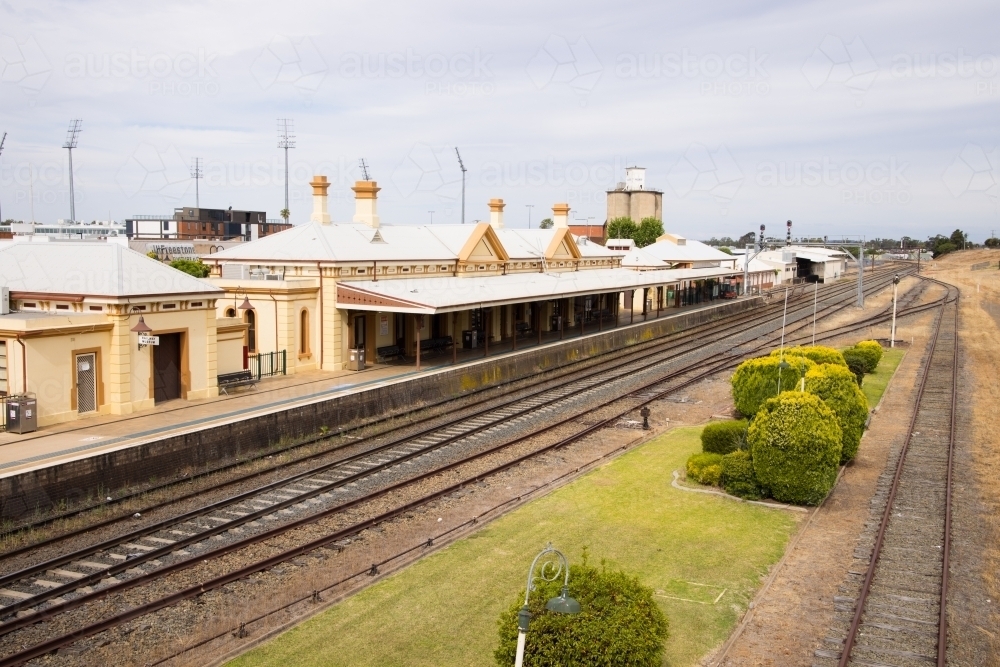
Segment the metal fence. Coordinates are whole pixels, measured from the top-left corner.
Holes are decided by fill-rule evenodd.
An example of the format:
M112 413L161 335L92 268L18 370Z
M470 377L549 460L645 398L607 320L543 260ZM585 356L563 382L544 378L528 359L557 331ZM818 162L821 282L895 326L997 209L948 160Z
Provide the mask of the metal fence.
M287 370L286 361L286 350L264 353L255 353L249 355L249 369L256 379L260 378L278 375L285 375Z

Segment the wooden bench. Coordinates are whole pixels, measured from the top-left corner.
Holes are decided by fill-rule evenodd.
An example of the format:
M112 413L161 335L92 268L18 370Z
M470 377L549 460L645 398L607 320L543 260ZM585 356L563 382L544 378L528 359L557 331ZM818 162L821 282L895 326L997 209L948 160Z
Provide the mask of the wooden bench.
M219 390L224 394L229 395L227 389L243 386L255 386L257 380L249 370L245 369L243 370L229 373L219 374L217 379Z
M439 351L449 348L452 342L452 336L446 336L442 337L425 339L420 341L420 349L422 353L424 352Z
M376 350L377 360L402 359L404 356L404 352L403 348L397 345L391 345L389 346L378 347Z

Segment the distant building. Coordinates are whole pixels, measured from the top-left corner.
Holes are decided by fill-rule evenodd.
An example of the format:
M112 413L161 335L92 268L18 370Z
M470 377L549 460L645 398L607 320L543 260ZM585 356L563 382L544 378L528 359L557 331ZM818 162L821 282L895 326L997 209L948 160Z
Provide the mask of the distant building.
M171 216L137 215L125 219L125 233L129 239L142 240L180 240L251 241L292 227L282 219L267 219L265 212L224 209L205 209L190 207L176 208Z
M53 239L67 240L106 239L125 235L125 227L114 221L72 222L64 220L58 220L55 224L49 223L17 222L0 226L0 238L8 239L18 236L48 237Z
M638 225L644 218L652 217L659 220L663 220L662 201L662 191L647 188L645 181L645 168L639 167L628 167L626 171L626 180L617 184L615 189L607 192L607 221L622 217L629 217Z

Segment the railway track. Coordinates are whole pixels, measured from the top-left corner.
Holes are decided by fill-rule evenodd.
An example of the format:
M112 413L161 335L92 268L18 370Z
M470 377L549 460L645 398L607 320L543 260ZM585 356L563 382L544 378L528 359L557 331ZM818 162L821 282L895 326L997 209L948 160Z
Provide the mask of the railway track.
M284 447L265 451L260 454L193 475L182 480L166 482L131 493L120 494L98 505L87 506L4 528L0 536L6 536L50 526L100 508L102 512L114 511L114 507L156 491L163 491L179 485L188 485L197 480L229 471L262 458L293 451L317 443L338 438L358 438L352 434L366 430L369 425L363 424L321 433ZM580 369L604 362L604 357L609 357L616 364L681 343L690 343L706 332L733 330L780 310L780 304L772 301L760 308L696 326L653 340L634 345L625 350L610 352L546 374L541 380L534 383L536 392L555 386L565 377L579 375ZM470 399L468 395L394 415L393 419L407 419L406 424L372 436L361 436L366 440L402 432L406 429L433 423L443 417L433 409L462 403L457 408L462 411L481 406L489 406L497 400L495 394L510 392L520 396L515 380L482 391L483 396ZM238 484L263 477L279 469L316 459L330 453L330 448L318 453L295 459L271 468L238 475L209 488L219 488ZM179 494L166 501L136 509L141 514L202 495L206 489L202 488L195 491ZM831 300L854 289L853 285L840 283L824 287L821 291L824 306ZM791 288L790 307L805 303L813 292L801 283ZM126 515L112 516L67 535L80 534L87 530L112 524L133 513L133 509ZM14 555L38 548L43 542L33 543L0 553L0 562ZM890 273L891 269L875 273L869 280L879 284ZM771 300L778 290L764 294L766 300Z
M756 323L781 310L781 304L775 302L761 308L697 326L614 353L552 373L530 390L513 391L503 386L485 392L485 396L455 400L456 409L448 415L432 414L414 418L402 425L375 435L358 439L350 435L351 429L332 435L347 445L337 445L304 457L298 457L265 470L238 475L209 487L181 493L167 500L135 508L126 514L114 515L40 541L35 541L0 554L0 568L13 557L118 523L137 512L143 516L189 500L201 498L206 492L248 483L279 471L319 460L337 450L356 449L363 443L377 443L388 438L392 443L404 438L414 439L434 432L443 422L449 424L457 418L473 420L488 412L498 410L519 400L541 395L553 390L560 391L566 377L592 377L609 372L614 373L619 366L638 359L655 360L655 355L665 351L676 357L689 352L700 343L704 334L742 333L748 324ZM63 520L84 514L93 508L84 508L8 530L6 534L49 526ZM828 312L829 306L854 288L850 285L836 284L822 290L821 313ZM813 293L805 285L795 286L789 301L793 314L807 307ZM869 279L876 288L880 288L891 271L883 271ZM322 434L295 445L300 447L322 440L330 440L332 434ZM105 512L132 496L123 496L101 506ZM0 587L10 579L0 576ZM496 393L510 394L499 399ZM180 484L190 484L190 478ZM294 476L283 481L294 481ZM169 483L159 489L169 488Z
M936 664L941 667L947 663L947 609L951 522L952 468L956 437L959 343L958 338L959 290L946 284L947 294L942 301L920 377L914 409L904 441L880 477L872 503L872 515L857 545L844 594L835 598L836 621L822 647L815 651L814 667L845 667L849 665L887 667Z
M493 455L571 422L589 410L586 394L602 391L614 395L605 405L633 396L615 415L595 425L494 467L487 475L579 439L664 394L728 367L775 341L765 340L741 323L728 324L741 332L721 335L711 346L702 345L700 358L680 368L668 368L682 353L664 353L659 361L645 353L643 368L625 367L609 386L608 374L597 370L556 396L535 396L495 409L492 413L447 426L435 434L386 445L264 490L209 509L194 517L175 517L172 524L116 539L114 545L99 545L88 552L76 552L0 578L1 594L14 593L15 602L0 610L6 621L0 627L0 633L5 635L104 597L161 578L209 558L216 558L268 538L333 515L422 480ZM122 622L197 593L189 591L167 595L130 612L49 641L1 660L0 665L16 664ZM267 568L275 557L280 562L397 515L412 506L408 504L260 562L194 587L202 592ZM546 413L570 414L543 427L529 423L527 432L517 436L516 423ZM811 325L811 302L793 312L792 329ZM466 480L413 502L421 504L470 482ZM421 459L430 466L412 476L400 473ZM475 439L503 441L490 447L468 446ZM863 327L888 316L883 312L854 325ZM825 306L820 317L839 311L839 301ZM872 292L887 285L892 276L884 275L884 285L872 280ZM451 447L456 456L432 459ZM741 344L749 348L742 355L730 353ZM376 483L379 475L391 478L388 485ZM718 354L717 347L723 347L731 354ZM269 528L267 521L280 522L286 522ZM845 298L852 299L853 289L848 289ZM211 544L221 538L222 546Z

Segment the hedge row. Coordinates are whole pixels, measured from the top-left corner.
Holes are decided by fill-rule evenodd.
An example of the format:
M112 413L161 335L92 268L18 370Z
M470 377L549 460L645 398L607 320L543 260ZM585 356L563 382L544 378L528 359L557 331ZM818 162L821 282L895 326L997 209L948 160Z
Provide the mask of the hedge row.
M711 422L704 427L701 434L702 450L707 453L712 453L724 455L737 450L745 448L746 444L747 420L730 420L724 421Z
M842 451L842 432L835 413L821 398L808 392L789 391L766 401L748 428L748 439L754 471L760 485L767 488L776 500L798 504L815 505L820 503L830 491L835 481Z
M702 453L692 455L688 460L686 464L686 472L687 478L702 484L711 485L718 485L719 483L722 471L722 455L714 453Z
M819 397L835 413L837 421L842 431L840 463L846 463L854 458L859 446L868 414L868 405L866 397L857 384L854 375L849 369L842 366L830 364L822 364L811 370L805 375L805 387L806 391Z
M835 364L847 367L843 354L836 349L824 346L796 346L773 351L770 356L800 356L805 357L817 364Z
M855 346L844 351L843 355L849 367L853 364L862 367L865 373L873 373L877 368L883 355L883 350L881 345L876 341L869 341L858 342Z
M721 469L721 485L727 493L744 499L755 500L762 498L766 494L764 489L759 484L754 470L750 453L744 450L737 450L726 455L722 458Z
M536 667L557 667L565 665L602 665L608 667L649 667L662 665L665 642L669 634L668 620L655 599L653 589L642 584L637 578L624 572L592 567L585 563L570 566L569 595L581 604L581 613L571 615L552 612L545 608L546 601L560 594L563 580L560 576L554 582L535 578L528 605L531 617L527 640L525 665ZM497 666L514 664L518 634L517 617L523 602L523 591L498 618L499 642L493 656Z
M793 356L785 358L769 356L747 360L739 365L732 378L732 393L737 410L746 417L754 417L767 399L777 396L779 387L785 390L795 389L805 374L815 366L814 362L803 356ZM787 363L787 368L780 369L780 363Z

